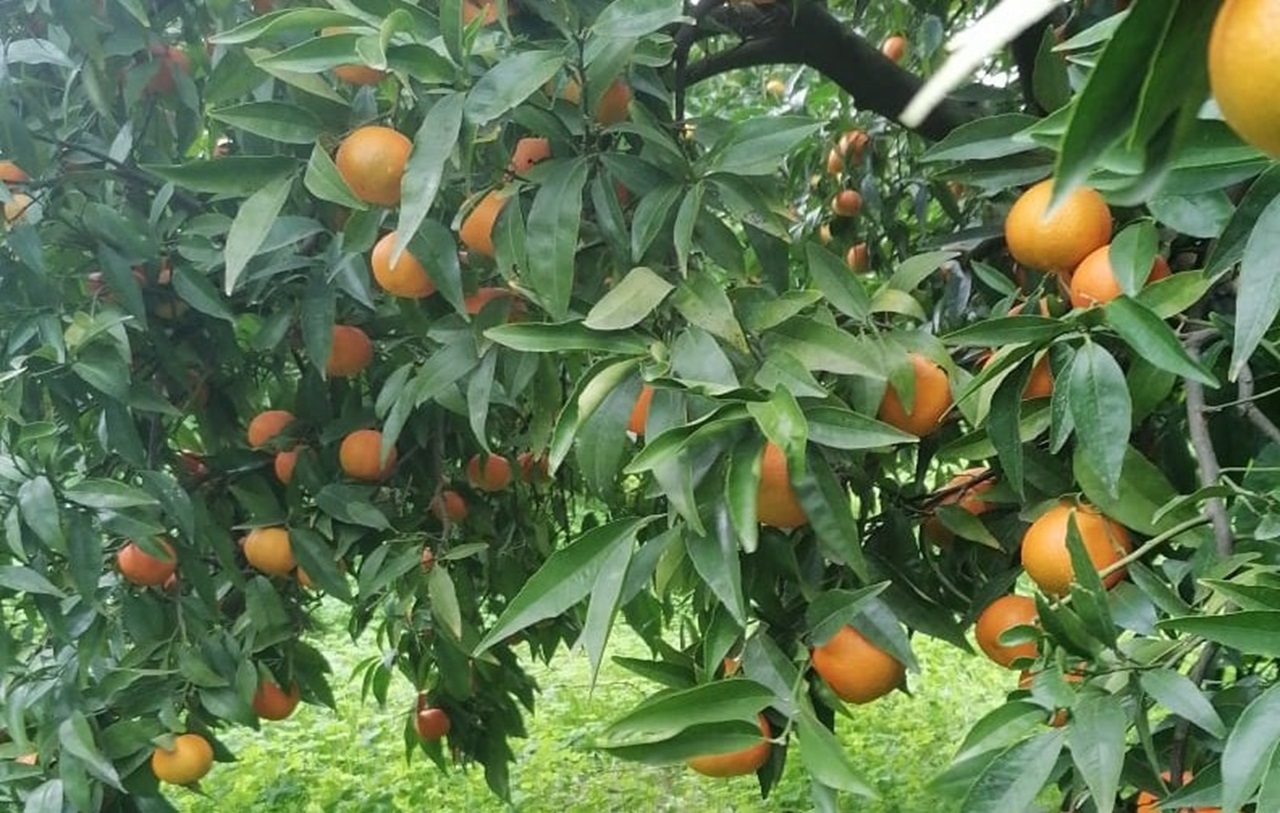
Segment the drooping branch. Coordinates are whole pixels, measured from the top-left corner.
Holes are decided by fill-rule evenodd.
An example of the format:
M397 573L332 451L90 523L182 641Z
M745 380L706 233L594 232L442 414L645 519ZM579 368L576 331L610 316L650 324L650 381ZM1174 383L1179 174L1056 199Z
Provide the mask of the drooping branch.
M895 120L923 83L922 79L886 57L874 46L831 14L824 5L808 0L797 0L789 7L783 6L767 18L768 31L760 30L736 47L713 54L689 64L684 79L687 86L731 70L769 64L793 64L811 67L836 83L850 96L858 107ZM936 141L975 117L976 110L949 99L934 109L917 130L923 136Z

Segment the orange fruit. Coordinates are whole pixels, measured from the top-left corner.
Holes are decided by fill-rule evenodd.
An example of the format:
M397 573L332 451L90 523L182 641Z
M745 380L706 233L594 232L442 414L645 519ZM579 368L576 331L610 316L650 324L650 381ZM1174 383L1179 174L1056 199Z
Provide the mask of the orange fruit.
M393 266L390 261L396 233L392 231L385 235L375 244L370 257L370 264L374 278L379 286L392 295L413 299L425 298L435 294L436 288L433 281L419 261L406 248Z
M326 363L326 370L329 376L338 377L353 377L357 375L371 363L373 356L373 345L367 334L358 327L346 325L335 325L333 329L330 353Z
M492 237L495 222L506 203L507 199L498 195L496 191L487 192L464 219L459 230L460 238L469 251L491 258L496 254Z
M390 207L399 203L401 195L401 182L412 147L410 139L393 129L381 126L364 126L351 133L340 144L334 161L340 175L358 198L366 202Z
M841 154L849 157L850 161L855 165L861 162L864 152L870 141L869 135L865 131L856 129L845 132L837 142L837 147Z
M1208 71L1212 93L1226 122L1242 139L1272 156L1280 156L1280 112L1276 104L1276 77L1280 75L1280 50L1275 46L1280 40L1280 4L1273 0L1226 0L1218 11L1210 37L1208 51Z
M853 271L861 273L866 272L869 268L869 250L866 242L859 242L851 247L847 252L845 258L846 265Z
M294 468L296 467L297 459L302 447L298 447L291 450L284 450L277 452L274 460L273 467L274 472L279 482L286 485L290 484L293 474Z
M785 83L775 78L766 81L764 88L765 92L770 95L776 97L784 96L786 89Z
M574 76L569 76L561 84L557 92L556 80L549 80L543 87L544 92L551 96L563 99L574 105L581 104L581 85Z
M857 216L862 207L862 196L855 190L846 189L839 192L832 199L830 206L833 213L838 216L847 217Z
M757 488L757 519L763 525L785 529L789 529L805 525L808 519L791 483L786 459L782 449L770 441L766 441L762 458L760 477Z
M140 586L160 586L175 573L177 565L176 553L171 543L162 537L156 539L167 554L167 558L156 557L146 552L135 542L129 541L117 552L117 564L121 574L130 583Z
M627 118L629 114L629 106L632 99L632 92L630 86L620 78L614 81L606 91L597 105L594 118L596 122L603 126L608 126L619 123Z
M296 682L292 682L287 693L271 680L262 680L252 699L252 709L257 716L264 719L276 721L285 719L290 716L300 701L300 691Z
M0 182L3 182L13 188L13 185L27 183L30 179L27 173L12 160L0 160Z
M1015 626L1036 624L1038 616L1035 601L1029 597L1010 594L1002 596L991 603L978 615L975 625L975 636L980 648L994 662L1005 667L1011 667L1015 660L1034 659L1038 652L1036 642L1026 642L1014 645L1006 645L999 642L1000 635Z
M942 417L951 407L952 399L947 376L941 367L922 355L911 353L910 358L913 366L915 385L914 400L909 410L904 406L892 385L887 386L878 413L879 419L906 432L922 437L936 430Z
M537 455L527 451L517 454L517 466L521 473L521 479L525 482L535 482L549 477L549 462L545 454Z
M152 47L151 52L154 57L157 68L144 87L144 93L151 95L167 95L173 93L176 88L175 72L190 73L190 59L182 49L171 46L156 45Z
M1120 559L1131 550L1130 538L1124 527L1104 516L1093 506L1083 502L1075 503L1064 500L1049 509L1033 522L1024 535L1021 548L1021 562L1029 577L1049 596L1063 596L1069 591L1074 575L1067 543L1069 521L1074 516L1082 542L1095 568L1101 570ZM1112 587L1124 578L1125 572L1123 567L1103 579L1105 587Z
M512 172L518 175L527 174L532 167L538 163L551 157L550 143L548 139L539 137L525 137L518 141L512 153L508 168Z
M1049 363L1048 355L1044 355L1034 365L1025 385L1022 396L1023 400L1029 400L1039 398L1049 397L1053 394L1054 381ZM995 355L988 355L981 365L983 369L990 365Z
M1053 727L1059 728L1064 726L1068 719L1068 711L1064 707L1055 711L1047 723ZM1019 675L1018 688L1030 690L1033 685L1035 675L1041 673L1032 673L1024 668ZM1070 683L1080 683L1083 679L1083 675L1077 672L1069 672L1064 675L1066 681Z
M295 420L295 416L291 412L284 410L267 410L255 416L250 422L247 429L247 438L249 446L255 449L259 449L265 446Z
M653 389L649 384L643 384L628 421L627 430L638 437L644 436L649 409L653 394Z
M475 2L471 0L464 0L462 7L462 16L464 25L469 25L478 17L482 18L482 26L490 25L498 20L498 11L495 0L479 0ZM513 10L510 4L507 9L509 13Z
M11 196L10 200L4 203L3 208L4 220L6 224L27 222L26 213L33 203L33 199L27 194L20 192L14 192Z
M360 429L352 432L345 436L339 448L339 464L344 474L354 479L369 481L378 481L388 478L397 463L397 455L394 446L389 450L385 462L381 458L381 450L382 436L380 431L372 429Z
M524 302L510 289L499 287L481 287L473 294L464 298L464 310L471 315L478 315L488 303L496 299L508 298L512 300L508 307L508 321L513 321L524 312Z
M466 501L458 492L451 490L445 490L437 497L433 498L429 506L432 513L442 522L446 520L452 524L459 524L467 519L469 512Z
M1099 304L1110 302L1123 292L1115 274L1109 256L1110 244L1099 247L1089 254L1076 268L1072 274L1070 282L1070 300L1074 308L1085 308ZM1170 269L1166 260L1157 254L1145 284L1170 276Z
M1160 797L1150 791L1144 790L1138 794L1136 801L1137 806L1135 813L1163 813L1159 802ZM1221 813L1221 808L1215 807L1199 807L1195 809L1196 813ZM1193 775L1190 771L1183 771L1181 784L1186 785L1192 781ZM1161 773L1161 778L1167 783L1171 777L1170 772L1166 771Z
M829 224L825 223L818 228L818 237L820 242L824 245L829 245L833 238Z
M389 75L383 71L360 64L339 65L332 69L334 76L340 81L357 86L376 85ZM321 36L329 36L344 33L350 30L345 27L326 27L321 30Z
M828 174L832 176L838 176L844 169L844 158L838 148L832 148L828 153L826 161L826 169Z
M989 470L983 466L960 471L939 490L945 494L937 505L955 505L977 516L991 509L992 505L981 498L982 494L995 485L994 480L986 476ZM947 545L954 541L954 534L935 516L931 516L921 525L924 537L940 547Z
M433 741L442 739L451 730L451 721L447 713L441 708L428 706L417 710L414 722L417 735L424 740Z
M901 61L905 55L907 47L907 42L906 38L900 35L894 35L887 38L882 44L881 51L887 58L896 63Z
M501 455L493 454L483 457L477 453L469 460L466 470L468 480L473 487L488 492L495 492L503 490L510 484L512 477L512 470L509 461Z
M1075 189L1049 214L1048 208L1052 190L1052 178L1034 185L1022 194L1010 209L1004 225L1006 241L1010 254L1021 264L1043 271L1066 273L1071 271L1091 252L1109 242L1112 222L1110 210L1102 196L1093 189L1082 187Z
M287 529L280 526L268 526L254 529L247 534L243 541L243 550L246 558L253 567L267 574L278 576L287 576L296 566Z
M826 643L814 647L811 653L811 662L816 672L839 698L848 702L863 704L882 697L901 685L905 678L905 669L902 663L874 645L852 626L845 625Z
M185 733L175 737L172 748L156 747L150 761L153 772L159 781L177 785L189 785L203 778L213 766L213 753L212 746L203 736L193 733Z
M709 777L724 778L751 774L757 771L768 761L772 747L770 740L771 731L766 717L762 713L757 718L762 737L760 742L742 749L725 753L698 756L687 759L686 764L694 771Z
M420 555L420 565L424 573L429 573L435 568L435 554L430 546L424 546Z

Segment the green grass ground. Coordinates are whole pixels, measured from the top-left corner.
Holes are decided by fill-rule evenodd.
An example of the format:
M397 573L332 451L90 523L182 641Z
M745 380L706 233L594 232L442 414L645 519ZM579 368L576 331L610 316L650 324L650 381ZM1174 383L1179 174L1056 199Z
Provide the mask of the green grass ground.
M402 680L393 686L387 709L360 700L358 683L346 679L355 661L368 655L338 631L319 640L334 666L338 712L302 705L289 721L265 724L259 733L244 728L225 733L225 741L239 756L238 764L218 764L203 784L204 797L179 789L170 797L184 813L224 813L229 810L322 813L427 810L480 812L510 809L490 795L479 770L441 772L421 754L406 764L401 731L414 694ZM526 813L564 813L568 811L789 811L810 809L807 780L797 758L790 761L782 780L768 801L761 801L754 777L725 780L707 779L679 767L655 768L619 762L582 746L586 736L639 701L654 686L607 661L593 694L589 692L589 667L581 653L562 653L550 666L533 668L542 691L536 716L529 720L529 739L515 743L519 762L512 768L513 808ZM881 792L877 801L844 796L841 809L863 813L934 813L957 808L957 800L938 798L926 789L929 779L944 769L967 728L1000 701L1016 680L1013 673L929 639L919 638L916 645L923 672L909 678L914 697L899 693L865 707L853 707L853 719L839 719L837 732L864 778ZM609 654L645 655L642 643L620 628Z

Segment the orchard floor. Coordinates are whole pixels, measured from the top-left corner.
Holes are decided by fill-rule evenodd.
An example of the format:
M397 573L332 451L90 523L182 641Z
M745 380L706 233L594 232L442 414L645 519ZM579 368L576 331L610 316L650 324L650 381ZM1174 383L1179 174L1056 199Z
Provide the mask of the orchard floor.
M285 813L372 813L425 810L464 813L511 810L488 793L480 770L441 772L420 753L406 765L402 729L414 693L401 678L394 681L387 708L360 699L358 682L348 680L352 665L369 654L338 631L322 635L318 641L334 668L338 713L304 704L288 721L264 724L260 732L241 728L224 734L225 741L238 755L239 763L218 765L203 783L204 797L178 788L170 797L183 813L262 811ZM589 693L589 670L585 656L578 652L558 656L549 667L535 666L533 672L542 688L537 714L528 721L530 739L515 742L518 761L512 768L513 806L523 813L557 813L619 811L795 811L811 809L806 778L797 758L789 760L784 777L768 800L760 800L754 777L725 780L706 779L679 767L653 768L616 761L582 746L587 735L632 706L654 687L607 660L593 695ZM923 673L909 677L914 697L899 693L838 719L838 734L863 776L882 796L873 801L843 795L841 809L861 813L935 813L959 808L958 801L931 795L926 783L945 768L967 728L1002 700L1015 681L1015 674L931 639L917 638L916 649ZM611 643L610 654L645 656L643 644L621 627Z

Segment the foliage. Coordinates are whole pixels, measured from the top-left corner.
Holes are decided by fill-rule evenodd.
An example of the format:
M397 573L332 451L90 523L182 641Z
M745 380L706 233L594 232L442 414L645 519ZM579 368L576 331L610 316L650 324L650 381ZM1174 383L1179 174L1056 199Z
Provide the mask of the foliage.
M360 663L361 690L386 703L396 674L453 720L447 741L419 742L407 714L402 743L442 765L478 763L501 798L537 687L515 646L548 660L563 644L584 647L595 679L619 615L648 649L619 663L666 686L619 719L592 744L616 757L657 765L752 745L762 709L779 735L759 786L768 795L789 763L803 767L816 808L876 790L830 731L843 706L810 668L809 650L847 623L914 673L913 637L930 636L968 651L964 632L983 607L1015 586L1036 596L1038 644L1030 686L975 726L936 785L966 811L1024 808L1051 784L1073 805L1101 811L1191 769L1177 802L1271 809L1277 793L1274 663L1275 329L1280 293L1269 271L1279 214L1274 166L1213 115L1203 63L1217 2L1081 2L1030 30L920 128L935 144L888 122L972 11L956 1L716 4L629 0L303 4L32 0L4 18L0 150L32 176L8 189L0 289L0 504L6 548L0 570L5 756L37 755L5 766L0 797L31 810L168 809L146 761L177 732L203 733L226 762L223 731L259 725L249 703L262 680L298 684L306 703L334 704L325 654L305 639L321 591L347 604L350 634L375 633L380 653ZM1106 305L1069 309L1060 278L1020 266L1007 252L999 224L1018 187L1054 173L1056 198L1085 183L1106 195L1117 224L1109 255L1120 294ZM1029 523L1062 497L1080 497L1136 535L1132 553L1099 574L1086 528L1069 523L1061 553L1076 579L1065 597L1020 580L1018 545ZM392 187L371 194L336 149L348 132L377 123L413 141L396 206ZM794 58L803 32L803 59L828 75L792 74L773 103L725 83L689 91L684 79ZM162 557L165 538L178 553L174 584L130 585L112 565L127 539ZM377 347L371 365L348 378L330 374L337 325L360 325ZM979 461L993 470L981 514L935 488ZM884 399L955 407L919 438L882 406ZM291 550L249 561L234 539L266 526L287 528ZM809 522L795 530L762 526L759 506L794 493ZM267 408L297 416L275 437L250 449L244 427ZM552 157L518 173L507 167L521 137L546 137ZM765 441L781 449L789 482L760 489ZM430 507L448 486L466 499L466 520L441 519ZM904 67L867 44L895 31L909 34ZM1024 401L1026 382L1047 357L1053 396ZM516 482L476 475L490 453L511 460ZM862 242L869 273L853 273L833 250ZM956 542L937 548L919 533L934 512ZM275 476L274 455L298 451L291 478ZM1175 273L1147 281L1158 252ZM379 290L403 271L415 285Z

